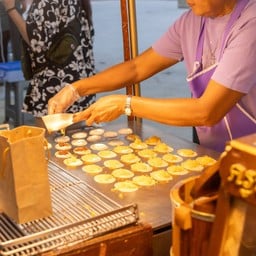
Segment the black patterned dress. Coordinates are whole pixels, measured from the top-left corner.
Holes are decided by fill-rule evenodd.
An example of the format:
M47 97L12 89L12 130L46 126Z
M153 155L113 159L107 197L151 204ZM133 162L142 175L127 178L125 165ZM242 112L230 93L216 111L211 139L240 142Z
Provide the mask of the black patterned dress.
M47 114L47 104L49 99L68 83L94 75L95 71L93 51L93 36L94 30L86 18L85 12L80 5L80 0L34 0L29 11L26 21L26 25L31 47L27 47L27 51L30 57L33 69L38 71L33 73L33 77L30 81L23 105L23 111L30 113L37 117L43 116ZM47 51L56 39L56 35L64 28L68 26L75 19L80 20L80 40L79 44L75 49L65 66L53 65L47 58ZM83 110L95 101L95 95L93 94L82 98L71 106L67 111L74 113ZM44 67L39 70L38 67Z

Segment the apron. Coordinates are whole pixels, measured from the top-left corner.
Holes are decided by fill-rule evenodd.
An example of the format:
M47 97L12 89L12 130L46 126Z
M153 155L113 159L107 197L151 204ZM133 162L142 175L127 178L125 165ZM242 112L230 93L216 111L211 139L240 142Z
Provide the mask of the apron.
M220 122L215 125L211 127L201 126L196 128L197 134L201 145L214 150L221 152L225 149L226 142L235 138L243 136L256 132L256 119L251 116L237 103L226 115ZM194 64L194 71L187 79L191 91L194 98L199 98L203 93L214 72L223 53L225 46L227 36L230 31L232 26L236 21L239 17L242 11L247 4L249 0L240 0L233 11L227 24L223 35L221 48L220 55L217 62L213 65L202 71L201 58L202 60L204 37L204 30L205 20L206 19L202 18L202 24L198 43L197 48L196 56L196 60Z

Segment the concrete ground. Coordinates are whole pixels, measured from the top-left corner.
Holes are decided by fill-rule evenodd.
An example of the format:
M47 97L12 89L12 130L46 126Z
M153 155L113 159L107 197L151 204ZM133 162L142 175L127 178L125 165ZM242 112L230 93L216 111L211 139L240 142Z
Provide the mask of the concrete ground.
M93 16L95 31L94 51L95 55L95 61L97 72L106 68L123 60L123 48L120 5L120 1L116 0L92 0ZM165 32L169 25L187 9L177 7L179 6L176 0L136 0L136 11L138 51L139 53L151 46L154 41ZM164 71L141 83L141 95L147 97L165 98L170 97L190 97L185 78L186 73L182 62L173 68ZM186 128L180 127L172 127L166 125L166 129L169 129L174 135L191 140L192 138L192 130L190 127ZM0 122L4 122L4 88L0 85ZM147 120L142 120L155 126L161 125ZM125 93L124 89L111 93ZM100 97L110 93L102 93L97 95Z

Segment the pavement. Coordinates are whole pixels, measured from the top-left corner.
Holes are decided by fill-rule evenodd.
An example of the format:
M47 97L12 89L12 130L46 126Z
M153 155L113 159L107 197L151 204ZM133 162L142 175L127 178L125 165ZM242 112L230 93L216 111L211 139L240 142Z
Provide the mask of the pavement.
M95 31L94 50L96 70L100 71L112 65L123 61L123 45L121 21L121 14L120 1L116 0L92 0L93 16ZM135 5L137 29L137 47L139 53L151 46L167 29L170 24L187 9L178 7L178 2L174 0L137 0ZM141 88L141 96L161 98L174 97L191 97L187 86L185 69L183 63L179 63L175 67L165 70L140 84ZM170 132L176 136L187 139L192 140L192 129L189 127L175 127L166 125L166 129L170 129ZM0 85L0 123L4 121L4 88ZM109 93L101 93L97 95L98 98L107 94L120 93L125 93L125 90L120 90ZM154 122L142 120L155 126L161 125Z

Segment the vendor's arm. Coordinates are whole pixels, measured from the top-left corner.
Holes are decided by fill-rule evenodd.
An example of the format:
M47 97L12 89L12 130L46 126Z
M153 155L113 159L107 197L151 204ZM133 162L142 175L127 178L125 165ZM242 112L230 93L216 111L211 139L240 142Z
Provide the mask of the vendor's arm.
M26 23L22 16L21 15L18 11L15 6L15 0L2 0L6 10L9 16L12 20L13 22L16 26L20 33L22 37L26 42L28 45L30 44L26 28Z
M107 69L101 72L94 76L80 80L72 84L73 90L72 92L71 87L66 87L53 97L48 103L48 113L50 114L62 112L66 110L76 99L74 91L76 91L78 95L83 96L90 94L101 92L111 91L119 89L129 85L135 84L148 78L164 69L173 65L179 61L169 58L163 57L158 54L150 47L148 50L131 60L123 63L118 64Z
M131 106L133 115L142 118L153 120L161 123L178 126L212 126L222 119L231 108L240 100L243 95L242 93L228 89L212 80L211 80L205 92L201 97L196 99L190 98L168 99L157 99L132 96ZM75 115L75 121L83 120L87 120L87 124L90 125L95 122L97 123L101 122L112 121L124 113L125 102L127 95L112 95L110 96L106 96L100 99L86 110L80 113Z

